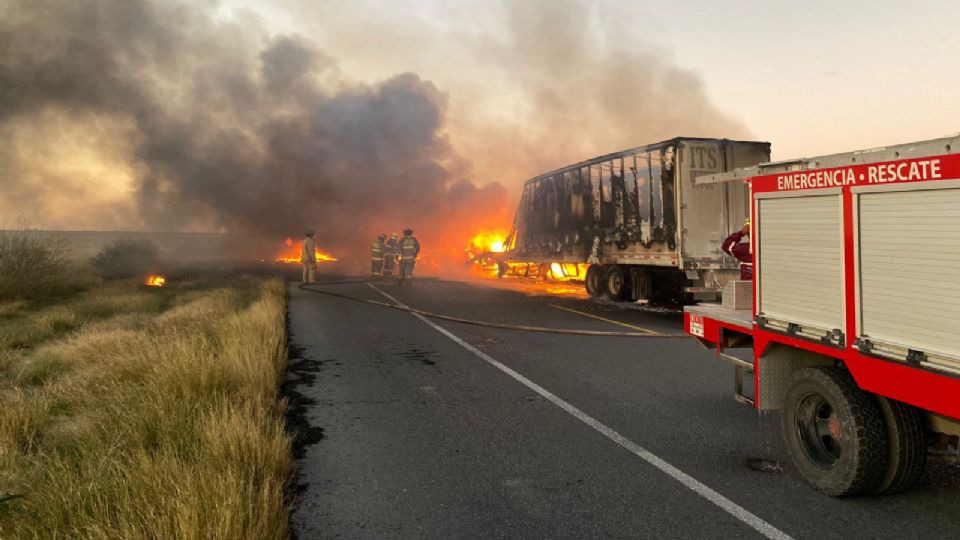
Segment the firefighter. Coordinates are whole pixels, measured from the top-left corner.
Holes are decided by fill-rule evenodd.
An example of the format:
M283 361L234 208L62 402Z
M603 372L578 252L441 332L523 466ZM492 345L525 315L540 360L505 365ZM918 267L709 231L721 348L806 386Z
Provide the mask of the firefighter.
M740 261L740 280L753 280L753 257L750 242L741 242L742 239L750 234L751 223L748 218L744 224L743 228L739 231L733 233L724 240L721 247L723 251Z
M373 242L371 250L371 275L374 277L378 277L382 276L384 251L385 246L384 241L386 237L386 234L381 233L375 241Z
M400 276L398 284L403 284L405 281L412 285L412 276L418 254L421 248L419 242L412 234L413 230L408 228L403 231L404 236L400 242L400 253L401 257L400 264Z
M383 275L387 276L391 276L393 275L399 248L398 233L392 233L389 239L385 244L384 257L384 262Z
M302 245L300 258L303 272L302 278L303 284L311 284L315 282L316 265L315 246L314 235L315 237L315 231L311 229L307 229L304 234L304 238Z

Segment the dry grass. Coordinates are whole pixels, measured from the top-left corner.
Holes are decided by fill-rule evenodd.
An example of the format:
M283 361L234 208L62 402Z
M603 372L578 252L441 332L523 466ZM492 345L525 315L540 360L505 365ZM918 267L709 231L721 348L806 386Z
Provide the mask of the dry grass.
M219 287L208 283L187 283L156 291L122 283L103 286L61 305L0 321L0 328L41 327L28 348L0 341L0 398L4 412L0 419L0 538L118 538L277 539L288 538L286 488L292 466L290 439L284 432L282 404L278 400L278 384L285 368L284 289L282 282L250 280ZM4 500L10 494L23 495L22 499Z
M21 227L14 230L0 231L0 298L7 300L34 300L58 297L83 288L89 285L90 277L69 264L67 259L68 247L65 241ZM0 305L0 317L10 310L10 304Z

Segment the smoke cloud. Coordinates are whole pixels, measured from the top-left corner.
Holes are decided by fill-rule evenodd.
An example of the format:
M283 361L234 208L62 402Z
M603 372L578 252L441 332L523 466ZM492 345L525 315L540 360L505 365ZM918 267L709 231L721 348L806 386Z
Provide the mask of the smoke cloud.
M581 0L539 0L504 3L504 19L507 31L504 37L490 38L477 45L484 68L501 74L496 79L506 81L520 98L514 112L519 121L515 124L475 124L463 126L462 131L486 136L466 138L463 148L467 155L495 156L498 161L522 170L504 170L499 177L528 176L602 154L680 136L695 136L736 138L749 136L742 125L723 114L711 103L698 76L673 64L668 53L650 46L642 37L659 21L669 22L667 11L661 13L632 4L630 8L604 10ZM510 141L506 144L489 145L491 140ZM462 127L458 125L453 131L458 135Z
M344 72L368 79L395 65L404 65L436 83L450 94L447 131L460 154L469 158L478 182L501 181L516 199L522 181L534 175L598 155L679 136L750 138L746 128L713 105L699 75L676 64L669 51L653 45L653 40L671 25L681 24L675 6L614 0L500 0L419 1L415 10L407 2L385 3L380 0L353 0L348 3L305 0L279 0L326 51L341 59ZM717 63L733 61L717 56Z
M463 241L479 228L509 227L517 187L532 174L598 154L677 135L740 136L744 129L710 105L698 79L634 43L621 23L598 19L584 3L575 0L507 2L497 7L495 19L501 30L442 36L443 43L423 39L406 44L393 40L401 32L429 36L432 30L409 18L372 28L342 23L371 14L365 1L340 6L336 22L323 16L324 3L287 1L287 8L299 16L325 21L328 31L311 40L294 33L274 34L252 13L223 18L217 3L149 0L4 0L0 17L0 135L8 143L0 146L0 216L22 217L47 227L241 232L281 239L315 227L322 245L341 252L356 249L360 259L376 233L412 226L426 243ZM359 40L378 42L371 50L388 59L397 54L396 69L364 83L344 74L338 60ZM597 25L603 25L607 41L591 38Z
M289 35L269 36L261 28L215 22L209 11L175 3L144 0L17 0L0 25L0 126L14 143L4 151L0 175L5 213L24 206L41 210L40 216L57 218L58 212L84 216L94 212L105 227L244 231L284 238L309 226L317 229L322 243L335 249L369 244L370 236L387 227L438 227L470 207L498 213L507 200L499 184L475 188L464 175L467 167L443 134L448 98L431 83L407 72L368 86L340 81L334 61L304 38ZM83 182L103 183L104 179L86 174L80 183L48 160L60 157L41 149L69 131L79 140L70 148L92 162L114 161L125 165L133 192L114 200L122 209L105 215L94 205L77 208L74 196L85 193Z

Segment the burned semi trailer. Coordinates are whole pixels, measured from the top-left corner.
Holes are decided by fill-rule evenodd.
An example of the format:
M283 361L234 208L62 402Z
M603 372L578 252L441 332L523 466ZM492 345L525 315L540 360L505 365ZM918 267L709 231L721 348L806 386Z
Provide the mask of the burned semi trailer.
M689 295L715 297L728 280L739 276L739 263L719 249L725 236L741 228L749 212L747 185L734 183L697 185L695 177L769 162L770 143L680 137L598 157L533 177L525 183L507 247L506 260L512 265L583 269L582 278L588 293L594 296L605 295L614 300L661 299L676 300Z

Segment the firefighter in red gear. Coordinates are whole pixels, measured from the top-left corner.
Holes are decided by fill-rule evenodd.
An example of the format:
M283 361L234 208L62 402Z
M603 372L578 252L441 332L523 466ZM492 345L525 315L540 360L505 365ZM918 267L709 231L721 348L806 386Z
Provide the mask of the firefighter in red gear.
M740 261L740 280L753 280L753 257L750 242L740 242L744 237L749 236L751 223L748 218L741 230L733 233L724 240L721 247L723 251Z
M408 228L403 231L404 236L400 242L400 278L397 284L402 284L406 281L408 284L412 283L412 276L417 257L421 249L419 242L412 234L412 230Z
M386 235L381 233L373 243L371 249L371 275L374 277L378 277L382 276L384 251L385 247L384 242Z

